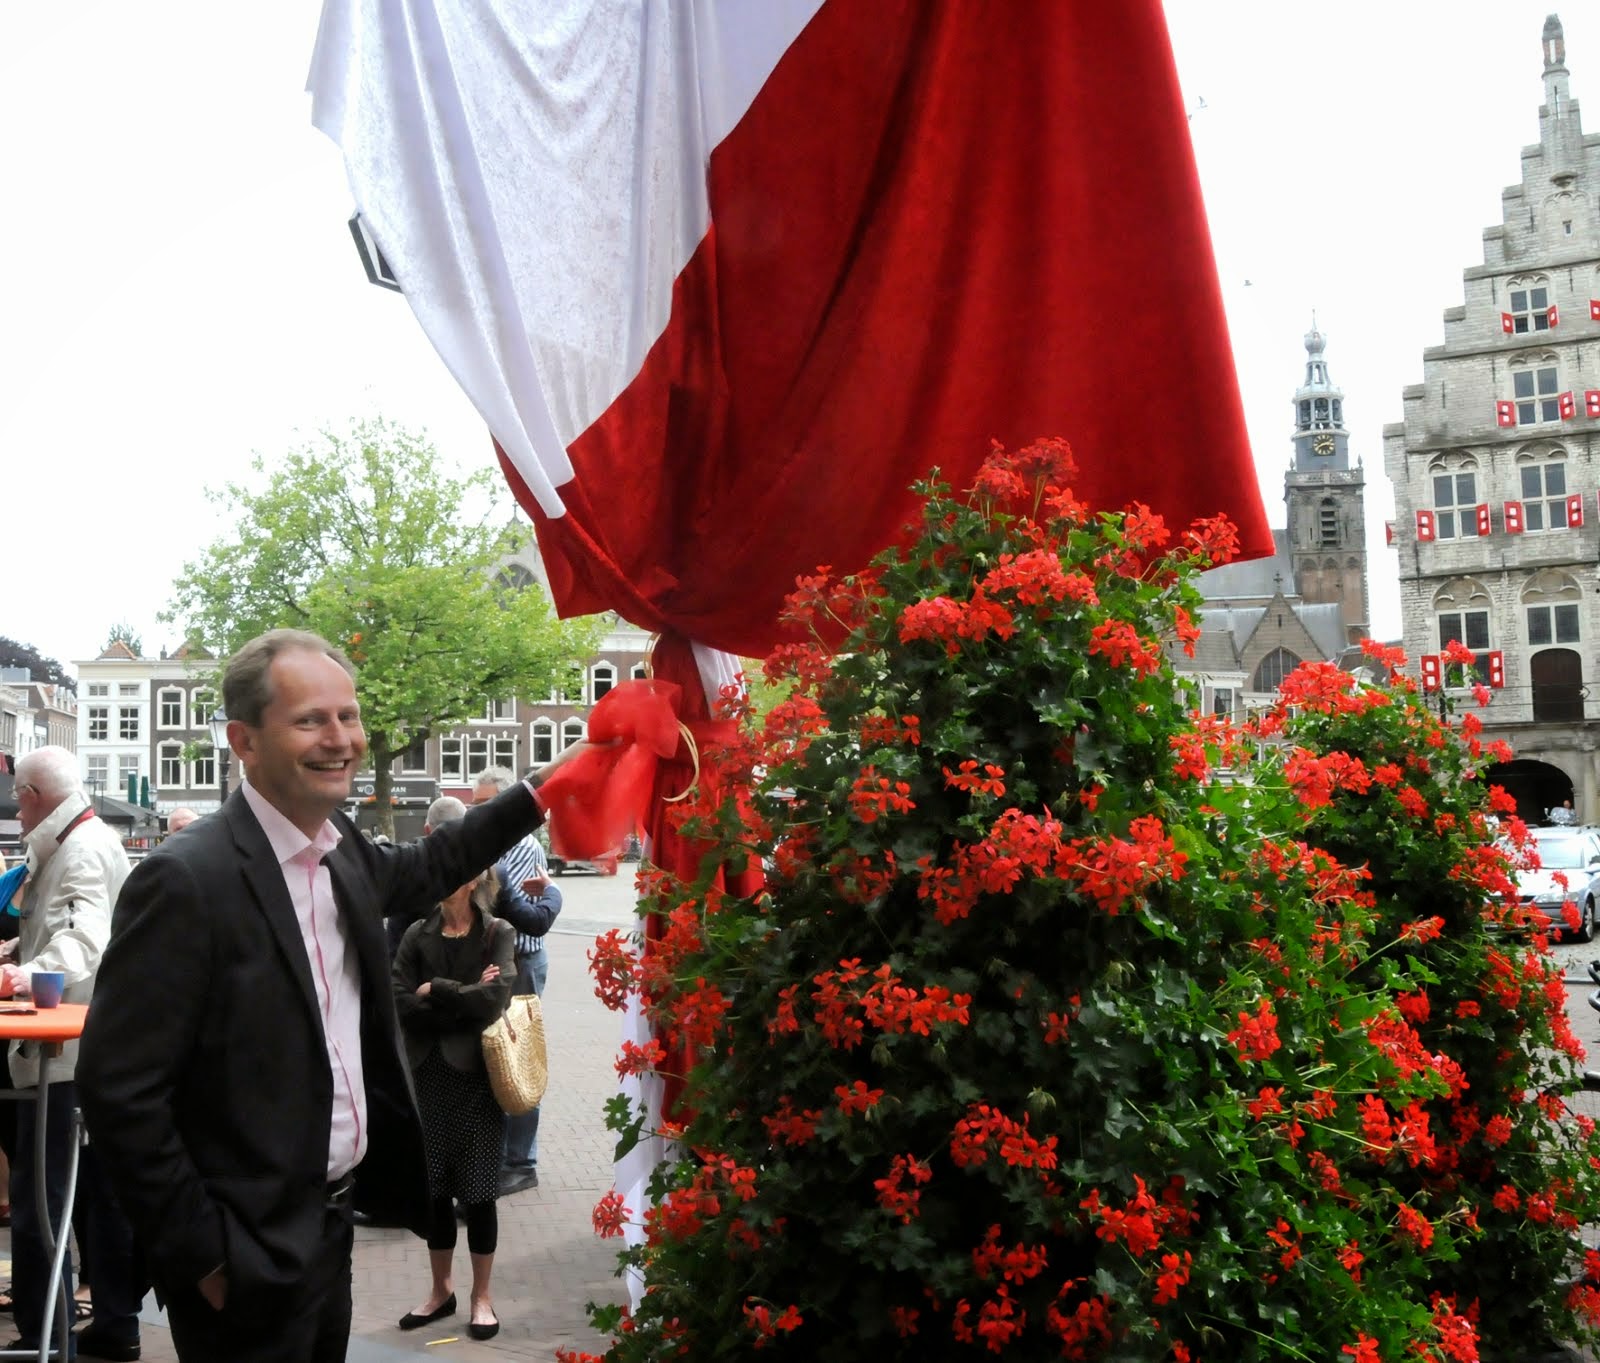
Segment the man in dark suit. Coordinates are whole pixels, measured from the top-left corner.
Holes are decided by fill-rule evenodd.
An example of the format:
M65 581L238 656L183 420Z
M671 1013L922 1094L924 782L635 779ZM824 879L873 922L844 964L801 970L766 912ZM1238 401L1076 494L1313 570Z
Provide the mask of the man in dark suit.
M78 1064L80 1099L93 1144L148 1255L184 1363L334 1363L345 1358L351 1315L351 1213L356 1207L384 1223L426 1228L427 1192L422 1137L407 1070L398 1050L382 916L435 901L472 878L543 819L531 783L520 783L460 822L408 846L381 846L362 838L339 810L367 748L349 662L318 636L280 629L249 642L230 663L222 688L230 742L247 778L219 813L169 839L133 871L118 901Z

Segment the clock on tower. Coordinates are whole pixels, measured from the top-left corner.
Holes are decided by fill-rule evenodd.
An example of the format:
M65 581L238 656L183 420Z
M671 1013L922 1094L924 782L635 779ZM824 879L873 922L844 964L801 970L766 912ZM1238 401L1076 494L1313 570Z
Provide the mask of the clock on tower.
M1330 456L1334 454L1336 449L1336 440L1332 434L1323 433L1316 436L1312 442L1312 450L1314 454L1321 456Z

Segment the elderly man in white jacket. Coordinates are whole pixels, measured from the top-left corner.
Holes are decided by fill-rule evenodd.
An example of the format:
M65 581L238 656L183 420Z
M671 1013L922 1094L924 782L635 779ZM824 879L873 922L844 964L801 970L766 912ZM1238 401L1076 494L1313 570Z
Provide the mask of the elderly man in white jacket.
M97 817L82 789L76 755L61 747L44 747L20 756L15 767L15 793L26 852L27 876L21 894L20 929L12 961L0 963L0 998L25 990L32 971L61 971L65 977L65 1001L87 1003L109 934L112 907L130 868L118 835ZM19 1108L18 1151L11 1178L14 1319L25 1345L37 1347L49 1270L36 1211L34 1109ZM47 1120L45 1193L52 1224L59 1227L70 1147L77 1043L67 1043L60 1061L52 1061ZM38 1044L13 1043L9 1060L13 1082L19 1090L38 1084ZM85 1209L88 1213L96 1189L85 1186ZM103 1356L129 1357L125 1347ZM101 1276L97 1271L95 1295L99 1306ZM137 1320L132 1321L132 1340L137 1341Z

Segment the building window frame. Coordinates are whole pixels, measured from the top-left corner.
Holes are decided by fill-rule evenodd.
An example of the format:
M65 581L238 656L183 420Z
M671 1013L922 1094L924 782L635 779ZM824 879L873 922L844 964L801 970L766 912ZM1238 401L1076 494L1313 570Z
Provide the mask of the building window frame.
M606 661L600 661L592 664L588 670L587 685L590 704L594 704L616 687L618 680L618 670L614 664Z
M210 718L217 705L216 696L212 690L202 687L194 690L190 697L190 725L192 729L203 730L209 726Z
M1477 538L1477 507L1479 503L1477 487L1477 469L1475 464L1465 464L1454 469L1439 467L1429 471L1432 483L1436 539Z
M210 744L206 744L203 750L197 754L191 766L190 781L190 789L207 789L217 784L216 760L215 750Z
M574 717L563 721L560 730L560 737L561 747L563 751L584 740L587 726L585 719Z
M181 789L186 787L186 765L183 758L182 744L166 742L158 746L158 787L164 789Z
M557 750L557 727L554 721L547 718L539 718L530 724L530 755L532 764L537 767L545 765L554 760Z
M1257 693L1272 694L1280 688L1284 679L1302 664L1303 660L1291 650L1279 646L1263 657L1252 674L1251 689ZM1262 685L1269 680L1271 685Z
M158 728L168 730L185 728L184 719L184 691L180 688L164 688L159 691L157 698Z
M107 741L109 737L109 706L88 706L86 710L86 732L89 741Z
M1513 334L1521 335L1550 330L1549 312L1550 302L1548 279L1523 281L1508 289L1507 299Z
M1564 455L1559 458L1541 457L1518 462L1519 491L1522 503L1524 532L1531 533L1568 528L1566 460Z
M139 707L120 706L119 710L118 731L120 742L136 742L140 740L141 724Z
M1527 426L1560 421L1560 390L1559 367L1556 363L1540 362L1512 368L1513 392L1518 426Z

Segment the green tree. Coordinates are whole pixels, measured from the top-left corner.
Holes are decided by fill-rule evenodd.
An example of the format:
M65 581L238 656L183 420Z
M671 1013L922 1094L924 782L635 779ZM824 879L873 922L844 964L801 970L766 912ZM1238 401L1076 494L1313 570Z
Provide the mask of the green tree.
M223 657L265 629L307 628L344 647L358 666L358 692L369 742L379 816L391 832L391 765L406 749L439 729L482 714L489 700L547 693L555 677L596 648L601 627L594 621L557 622L542 589L499 571L508 556L526 545L533 532L503 514L504 489L487 469L461 479L444 469L429 439L374 418L322 436L271 462L254 460L255 479L209 492L230 530L182 569L167 615Z
M0 636L0 667L15 667L27 669L34 680L63 686L75 694L77 682L65 670L62 664L54 658L43 655L32 645L4 636Z
M113 624L108 632L107 647L121 642L136 656L142 656L142 639L131 624L124 621Z

